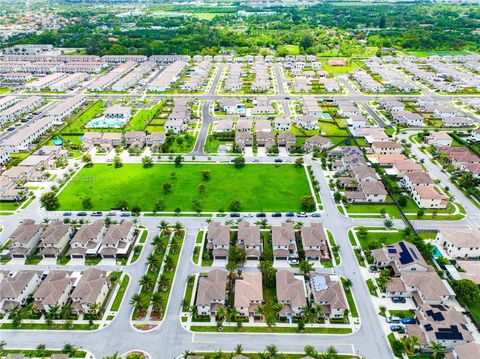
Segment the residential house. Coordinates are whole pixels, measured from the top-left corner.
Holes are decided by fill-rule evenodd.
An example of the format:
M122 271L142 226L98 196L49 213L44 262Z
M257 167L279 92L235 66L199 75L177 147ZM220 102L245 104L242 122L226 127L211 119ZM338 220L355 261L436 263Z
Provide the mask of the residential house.
M335 319L343 318L348 308L346 298L343 289L343 287L338 277L326 274L312 273L310 281L310 288L313 295L313 300L315 304L320 304L323 308L323 312L326 318Z
M404 151L402 145L393 141L377 141L372 143L372 148L376 155L383 155L388 154L386 155L395 154L400 154Z
M44 229L44 226L40 224L36 224L33 220L29 219L25 219L21 225L14 231L10 237L11 242L9 246L10 253L12 257L25 257L32 253L40 241L40 237Z
M252 225L248 222L243 220L238 224L237 243L237 247L243 248L246 252L246 256L247 260L251 259L258 260L263 250L262 238L260 234L260 229L256 226Z
M50 223L40 236L40 241L39 246L41 253L42 257L51 257L56 258L63 252L72 236L73 235L74 227L68 224L65 224L61 221L55 221Z
M317 135L316 135L309 138L305 141L304 148L306 152L312 151L315 149L325 149L331 146L332 144L330 140L324 137Z
M448 229L450 228L446 228L438 230L436 237L436 241L438 246L443 249L448 256L453 259L471 259L480 258L480 231L477 229L468 229L468 230L456 228Z
M298 257L298 255L295 236L295 232L293 224L288 222L284 222L279 226L272 226L272 242L274 259L279 260L286 260L296 258Z
M33 295L33 304L35 309L45 312L47 312L53 307L65 305L69 299L69 295L75 282L75 279L72 275L73 271L61 270L53 270L47 274L46 278L43 281Z
M308 226L303 226L301 229L301 239L306 259L317 261L321 259L330 259L330 255L328 246L328 242L325 230L322 223L313 222Z
M26 270L21 270L11 275L10 274L6 275L0 283L0 313L4 313L24 304L29 296L37 288L41 281L42 271Z
M110 258L127 257L133 245L135 238L135 230L134 223L129 220L125 220L118 224L112 224L108 227L102 240L100 246L98 253L104 258Z
M411 191L417 186L434 186L434 181L428 173L421 171L416 171L412 172L409 172L405 174L402 181L409 190L410 191Z
M451 146L452 141L452 137L446 132L432 132L432 133L424 138L424 140L428 145L432 145L436 147L439 146Z
M258 306L264 304L262 280L262 273L258 270L253 272L243 272L241 279L235 279L234 306L236 308L238 315L246 317L254 317Z
M285 317L289 319L293 317L298 317L302 315L304 309L307 305L307 297L305 283L303 276L296 275L292 272L288 270L278 270L276 273L276 287L277 299L280 304L282 304L282 308L279 314L281 317Z
M207 237L207 249L211 251L214 259L228 259L229 248L230 244L230 226L223 225L219 222L210 222L208 226Z
M294 133L290 132L282 132L278 134L277 138L278 146L282 147L286 147L288 151L292 146L296 144L296 137Z
M415 202L420 208L429 209L442 209L447 208L448 202L448 197L438 192L435 187L431 186L427 186L421 185L422 186L417 186L412 189L412 198Z
M70 242L70 246L69 255L73 258L83 258L91 256L96 256L98 252L103 238L107 229L104 220L99 219L91 223L83 224L75 234Z
M106 298L110 287L110 282L106 272L95 268L88 268L82 275L70 296L74 311L79 314L88 313L91 306L96 305L101 306Z
M219 307L225 305L227 297L226 287L228 271L221 269L214 269L209 272L207 276L201 276L198 281L198 285L197 294L195 300L195 307L196 305L198 315L205 315L216 316L217 310Z

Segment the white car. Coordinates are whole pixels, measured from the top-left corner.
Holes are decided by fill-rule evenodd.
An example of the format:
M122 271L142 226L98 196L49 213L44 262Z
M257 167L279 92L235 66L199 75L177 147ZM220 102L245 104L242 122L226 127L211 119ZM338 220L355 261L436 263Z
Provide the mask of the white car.
M299 260L297 259L289 259L288 262L290 265L295 265L299 264Z

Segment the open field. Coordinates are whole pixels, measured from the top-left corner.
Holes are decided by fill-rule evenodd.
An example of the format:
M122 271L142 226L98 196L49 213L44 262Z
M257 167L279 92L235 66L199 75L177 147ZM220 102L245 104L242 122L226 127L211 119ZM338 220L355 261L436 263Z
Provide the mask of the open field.
M173 165L156 165L145 170L141 165L127 164L118 169L105 164L96 164L92 167L82 169L77 175L58 196L61 210L83 210L82 199L90 196L93 206L92 210L108 210L115 207L120 200L126 200L130 208L136 204L144 211L153 211L155 202L161 198L165 203L165 211L173 211L179 207L182 211L194 211L193 201L198 201L202 211L229 211L231 202L235 200L240 201L240 211L301 211L300 201L302 196L311 195L304 169L289 165L247 165L239 170L232 165L185 164L178 168ZM201 171L209 170L211 175L209 180L203 180ZM172 187L170 192L164 193L163 183L170 183ZM200 184L206 185L204 192L197 189Z

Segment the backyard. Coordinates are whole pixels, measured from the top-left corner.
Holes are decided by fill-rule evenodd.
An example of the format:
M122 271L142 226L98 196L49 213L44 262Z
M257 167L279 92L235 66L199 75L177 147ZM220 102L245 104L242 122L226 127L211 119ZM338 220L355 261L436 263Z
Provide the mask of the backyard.
M118 206L119 201L126 201L129 207L138 206L144 211L154 211L156 201L162 200L164 205L163 211L197 211L200 207L202 211L297 211L301 210L301 196L311 195L304 168L298 168L293 165L248 165L239 169L227 164L185 164L180 167L172 165L156 165L147 169L138 164L125 164L120 169L106 164L95 164L94 166L82 169L77 175L58 196L61 210L83 210L82 201L88 196L92 201L92 210L108 210ZM209 171L211 177L205 181L202 175L202 171ZM163 189L166 182L172 187L168 190ZM231 209L232 201L238 201L237 206Z

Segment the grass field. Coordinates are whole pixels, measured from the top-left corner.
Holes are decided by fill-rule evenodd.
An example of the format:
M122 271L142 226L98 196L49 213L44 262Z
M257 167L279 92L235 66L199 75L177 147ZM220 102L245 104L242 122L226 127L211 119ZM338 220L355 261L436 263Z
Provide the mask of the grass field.
M403 232L398 231L394 232L393 231L385 232L382 231L378 232L369 231L365 237L360 237L357 232L357 237L363 249L368 249L373 247L378 248L382 246L382 244L389 245L400 241L405 240L405 236Z
M410 51L404 51L406 54L415 56L420 57L426 57L436 55L442 56L449 55L465 55L468 53L462 50L412 50Z
M330 74L345 74L350 72L359 67L355 62L350 62L350 64L346 66L331 66L326 63L322 64L323 69L329 73Z
M141 165L127 164L118 169L105 164L96 164L92 167L82 169L59 195L60 210L83 210L82 199L90 196L93 206L92 210L107 210L117 206L118 201L126 200L130 207L137 205L144 211L153 211L155 202L162 198L165 202L165 211L174 211L177 207L184 211L194 211L191 201L198 201L202 211L229 211L230 203L234 200L240 201L240 211L301 211L300 201L302 196L311 195L304 169L289 165L247 165L239 170L232 165L186 164L178 168L173 165L156 165L145 170ZM211 172L210 180L204 180L201 173L204 169ZM170 183L173 189L168 193L163 192L163 183ZM205 189L202 193L198 188L199 184L205 184ZM170 175L175 171L175 176Z
M284 46L288 51L290 56L291 55L298 55L300 54L300 50L298 45L286 45Z
M99 114L103 113L104 109L105 101L99 100L89 105L89 106L83 111L75 115L73 119L61 132L62 135L67 134L80 134L86 131L84 127L88 122Z

